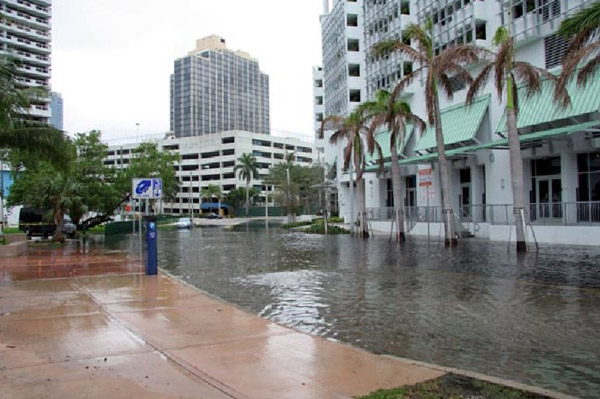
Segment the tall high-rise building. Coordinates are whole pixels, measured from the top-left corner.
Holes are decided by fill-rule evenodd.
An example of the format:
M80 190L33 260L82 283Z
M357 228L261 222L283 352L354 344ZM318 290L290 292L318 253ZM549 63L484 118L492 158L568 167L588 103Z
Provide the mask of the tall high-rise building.
M9 54L19 59L21 63L18 69L19 75L17 79L19 84L23 87L40 87L49 90L50 71L51 65L51 0L0 0L0 53ZM48 123L50 116L50 98L40 98L33 103L27 114L27 118L37 122Z
M171 76L171 129L177 137L186 137L213 134L224 131L239 130L257 133L270 134L269 81L268 75L260 71L259 63L246 52L227 50L225 39L218 36L211 36L197 40L196 47L186 56L174 61L174 72Z
M63 130L63 100L61 94L56 92L51 92L51 114L50 125L59 130Z
M508 27L515 43L514 54L517 61L524 61L554 74L560 73L567 42L556 34L562 20L597 2L596 0L364 0L356 18L348 11L362 2L358 0L333 0L333 9L329 13L329 0L324 0L325 14L321 16L323 57L324 96L325 117L332 114L345 115L352 109L344 104L351 68L349 38L350 25L356 25L364 38L359 43L365 66L359 73L366 81L365 94L359 101L371 101L379 89L393 90L400 80L421 66L399 53L390 53L375 57L371 50L378 43L389 40L401 40L418 51L416 40L409 40L406 34L409 24L430 25L434 54L458 44L474 44L497 52L493 37L500 26ZM524 191L529 217L539 240L546 242L581 243L592 233L582 228L582 223L600 222L600 212L591 209L600 199L600 178L590 165L600 158L600 143L598 139L600 98L592 93L600 92L600 73L595 73L584 86L577 86L573 80L568 88L572 104L566 109L560 109L553 101L553 90L550 81L543 81L540 92L532 96L520 84L517 90L519 104L518 129L523 165ZM485 84L471 106L464 105L469 82L449 72L446 87L451 86L455 95L448 97L440 90L439 105L446 157L449 161L450 202L458 218L457 223L463 232L496 240L510 240L513 198L509 157L506 144L506 100L498 97L492 79ZM441 202L438 155L434 127L430 125L423 132L409 128L398 148L402 178L401 184L409 230L419 235L426 231L419 208L427 207L430 215L439 211ZM375 136L382 149L385 167L381 170L377 164L379 154L367 155L365 194L367 211L372 219L389 221L393 204L389 132L384 128ZM423 72L398 95L411 106L411 111L425 120L427 115ZM341 216L355 216L348 174L338 168L338 184ZM554 237L552 228L542 228L552 220L559 220L564 226L576 226L569 230L570 237ZM325 152L326 162L331 163L342 156L339 146L337 154ZM480 64L467 67L473 76L481 70ZM440 213L428 217L429 222L436 223L441 219ZM500 209L508 210L502 218L498 213ZM420 176L429 174L431 183Z
M350 1L344 0L334 0L330 9L330 0L323 0L323 13L320 18L322 34L322 50L325 116L336 115L346 115L365 99L365 59L363 33L363 0Z

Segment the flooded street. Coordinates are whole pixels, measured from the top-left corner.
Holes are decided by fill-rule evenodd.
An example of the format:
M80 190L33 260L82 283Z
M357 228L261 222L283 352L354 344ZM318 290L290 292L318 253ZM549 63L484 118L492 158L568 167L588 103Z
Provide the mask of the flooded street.
M362 241L346 236L305 235L271 227L267 230L263 225L242 226L233 231L214 228L159 232L159 265L209 293L269 319L308 332L362 347L376 353L389 354L469 370L518 381L586 398L596 398L600 389L600 249L556 247L542 247L540 255L517 256L514 251L509 253L506 244L464 240L457 249L444 249L442 244L411 239L402 249L382 237ZM106 245L117 247L129 245L122 241L110 243Z

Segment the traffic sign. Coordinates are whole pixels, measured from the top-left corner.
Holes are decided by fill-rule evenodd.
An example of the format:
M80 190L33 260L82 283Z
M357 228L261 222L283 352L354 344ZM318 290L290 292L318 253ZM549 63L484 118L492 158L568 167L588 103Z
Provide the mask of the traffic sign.
M433 182L432 181L432 169L430 168L425 168L423 169L419 169L418 173L419 177L419 187L427 187L432 186Z
M133 178L132 181L132 197L136 199L158 199L162 198L162 178Z

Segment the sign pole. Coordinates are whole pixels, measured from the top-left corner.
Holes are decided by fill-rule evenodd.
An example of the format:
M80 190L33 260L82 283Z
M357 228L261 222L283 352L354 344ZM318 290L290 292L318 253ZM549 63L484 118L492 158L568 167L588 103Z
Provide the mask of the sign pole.
M140 262L144 263L143 262L143 257L142 248L143 244L142 239L142 218L141 199L139 202L139 210L138 215L139 221L138 228L139 246L139 250Z
M149 214L149 208L150 210L149 201L151 199L158 200L162 200L162 178L132 178L132 200L138 199L139 232L139 252L140 260L143 264L143 249L142 232L143 228L142 224L143 214ZM135 233L135 218L133 218L133 228ZM145 205L145 211L144 213L143 206ZM141 201L145 199L145 203Z

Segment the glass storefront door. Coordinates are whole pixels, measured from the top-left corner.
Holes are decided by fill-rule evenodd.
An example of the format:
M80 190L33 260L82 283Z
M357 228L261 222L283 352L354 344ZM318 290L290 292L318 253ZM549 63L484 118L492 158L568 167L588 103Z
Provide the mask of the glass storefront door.
M537 210L537 215L541 218L562 218L562 185L560 176L544 176L536 178L536 186L537 197L536 201L538 209Z

